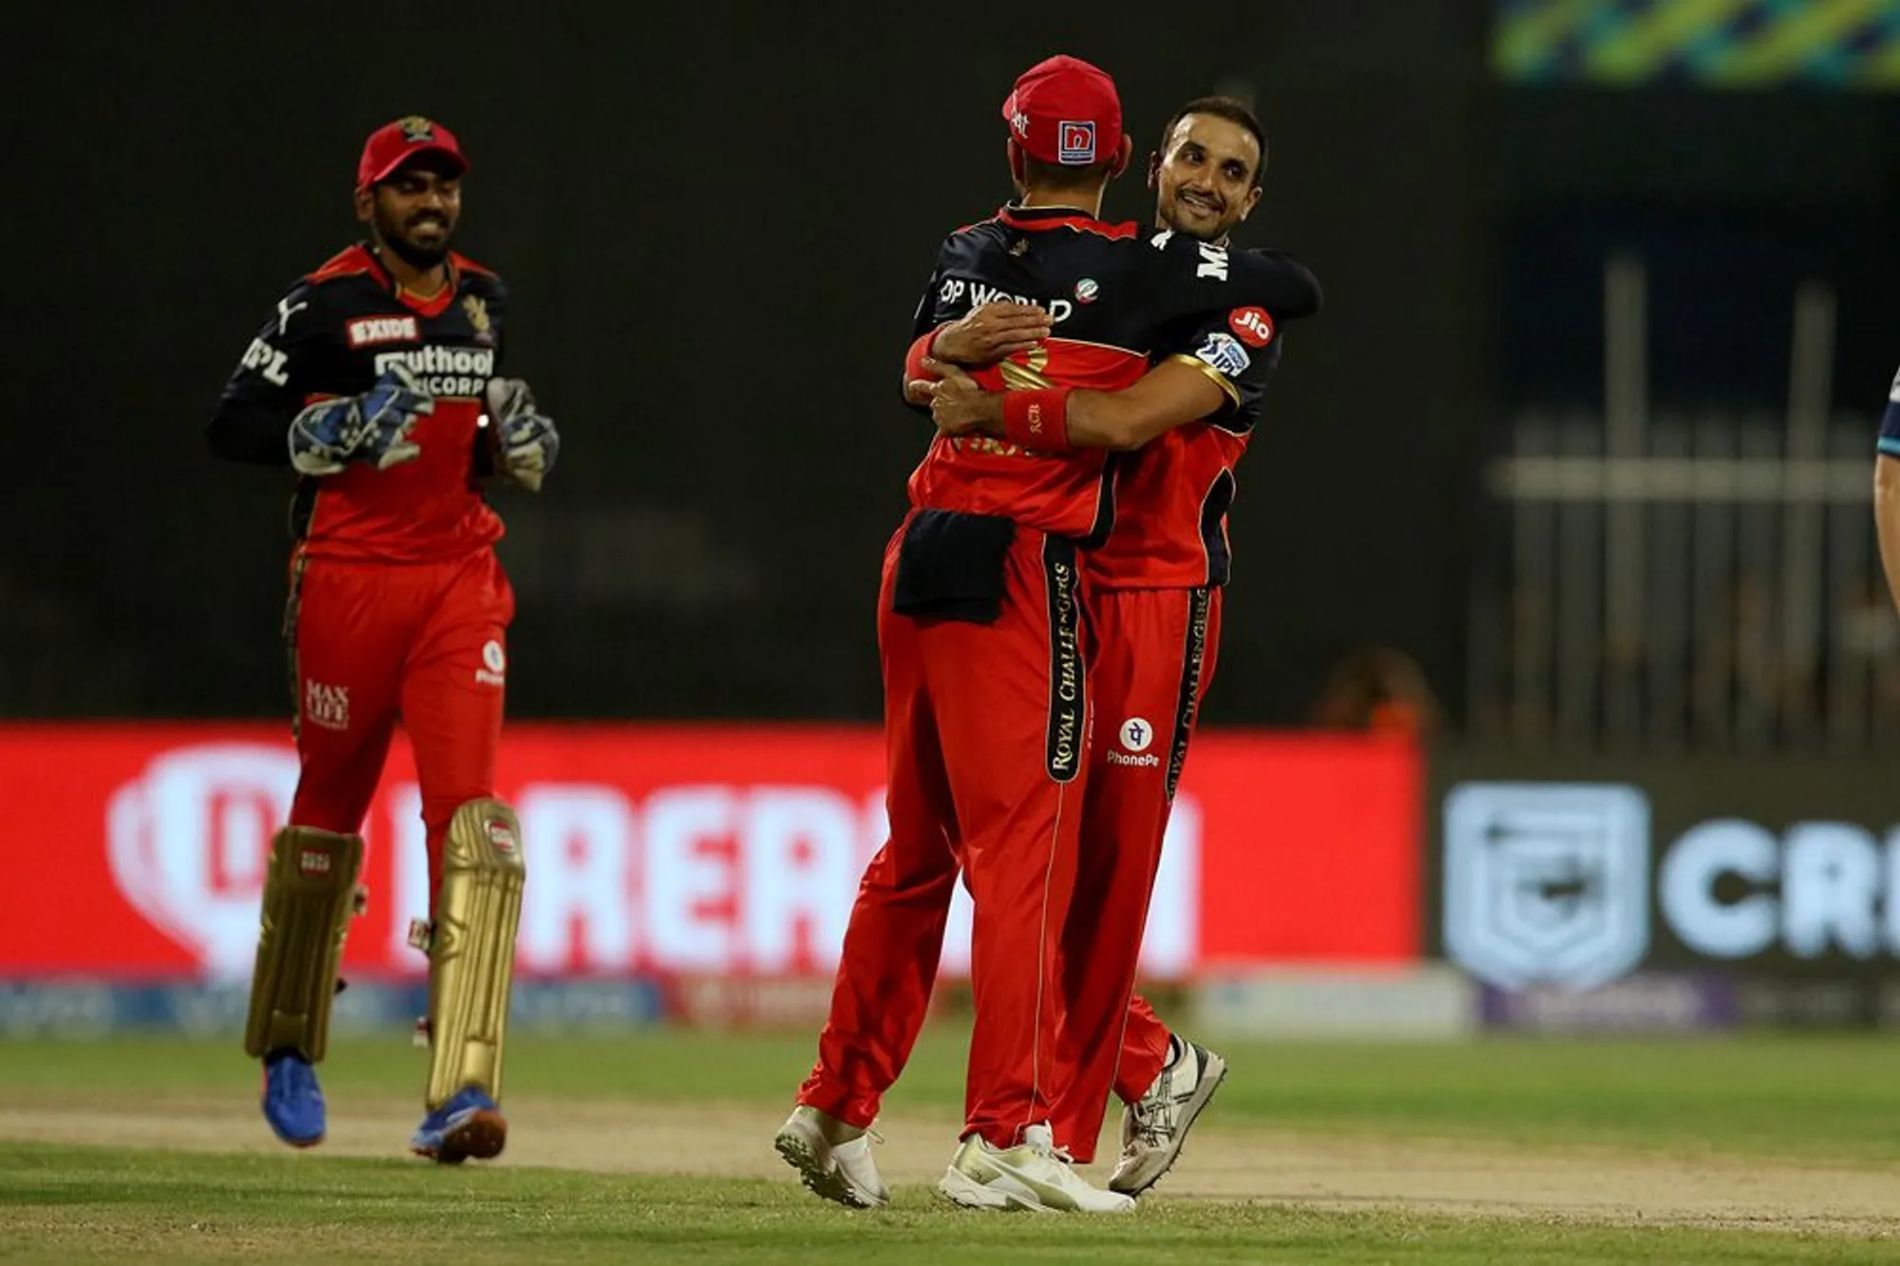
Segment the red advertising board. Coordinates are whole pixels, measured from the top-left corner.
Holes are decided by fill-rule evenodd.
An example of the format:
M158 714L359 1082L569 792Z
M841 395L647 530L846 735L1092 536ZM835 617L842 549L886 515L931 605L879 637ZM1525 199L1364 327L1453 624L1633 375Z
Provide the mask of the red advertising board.
M520 811L529 875L518 948L520 966L534 976L820 974L832 970L861 868L884 837L881 736L866 727L522 724L507 731L497 791ZM0 869L16 899L0 924L0 978L238 978L249 972L268 837L285 816L297 775L296 757L279 725L0 725L0 802L8 806ZM1214 732L1197 737L1178 799L1143 952L1149 974L1180 979L1208 967L1272 962L1393 963L1417 958L1421 944L1422 765L1416 748L1393 739ZM399 741L367 821L369 909L351 928L345 962L357 977L416 975L423 961L404 941L409 919L427 912L426 876L413 761ZM968 905L960 892L944 959L952 973L967 967Z

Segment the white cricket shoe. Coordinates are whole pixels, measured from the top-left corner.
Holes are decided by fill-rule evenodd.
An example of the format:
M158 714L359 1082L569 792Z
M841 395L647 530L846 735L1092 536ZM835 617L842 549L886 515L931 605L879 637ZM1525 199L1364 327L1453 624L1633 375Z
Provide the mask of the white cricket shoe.
M972 1135L961 1144L938 1188L942 1194L955 1203L966 1208L1103 1213L1124 1212L1133 1208L1134 1199L1094 1187L1075 1172L1068 1154L1054 1147L1050 1126L1042 1124L1025 1127L1022 1144L1006 1149L994 1149L978 1135Z
M799 1172L805 1186L819 1196L853 1208L879 1208L888 1205L889 1197L870 1150L874 1135L871 1131L849 1125L810 1106L798 1105L778 1131L774 1143L776 1151Z
M1154 1185L1175 1163L1188 1131L1226 1075L1227 1067L1221 1055L1172 1035L1170 1059L1141 1098L1124 1108L1121 1131L1122 1147L1120 1159L1108 1185L1112 1191L1136 1197Z

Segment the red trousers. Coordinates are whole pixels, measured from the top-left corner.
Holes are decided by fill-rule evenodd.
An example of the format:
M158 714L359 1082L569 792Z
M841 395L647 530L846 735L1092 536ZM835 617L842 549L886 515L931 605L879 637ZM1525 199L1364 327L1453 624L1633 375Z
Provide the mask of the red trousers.
M897 540L887 555L879 620L885 682L891 836L861 880L816 1065L797 1098L853 1125L869 1126L905 1064L926 1014L954 883L963 865L975 902L973 970L977 1023L972 1036L965 1131L1006 1147L1024 1124L1048 1119L1079 1160L1092 1159L1110 1082L1125 1101L1140 1098L1167 1059L1170 1032L1132 988L1136 961L1174 786L1202 694L1212 674L1219 615L1219 591L1132 591L1092 595L1086 601L1107 619L1093 622L1087 689L1089 714L1117 727L1115 735L1098 732L1078 777L1063 785L1035 766L1048 730L1049 648L1045 584L1037 584L1039 537L1024 532L1011 553L1009 604L996 626L919 623L889 612ZM1066 896L1069 917L1058 921L1053 955L1046 913ZM1024 1016L1036 963L1051 973L1035 983L1034 1019Z
M1221 606L1219 589L1095 590L1088 601L1095 638L1089 685L1098 721L1091 749L1076 881L1061 948L1060 973L1064 1014L1057 1054L1065 1076L1051 1122L1056 1142L1082 1161L1092 1160L1110 1090L1129 1103L1143 1095L1167 1059L1170 1033L1133 988L1145 922L1172 801L1202 698L1214 671Z
M289 822L342 833L356 833L376 789L395 726L400 718L414 751L428 841L431 902L439 885L441 844L454 810L467 801L491 795L505 691L506 629L514 610L512 589L492 550L484 549L458 560L424 564L359 563L297 556L292 565L292 586L286 621L297 695L296 731L301 770Z
M1006 555L1002 614L991 624L901 616L891 610L901 531L887 552L879 613L889 772L887 803L891 835L862 877L816 1065L798 1099L850 1123L868 1126L911 1052L933 986L952 889L962 873L973 903L972 979L975 1019L968 1065L964 1135L979 1133L994 1146L1012 1146L1023 1126L1050 1120L1062 1078L1057 1051L1061 1007L1055 988L1059 944L1074 877L1088 724L1080 585L1072 544L1019 526Z

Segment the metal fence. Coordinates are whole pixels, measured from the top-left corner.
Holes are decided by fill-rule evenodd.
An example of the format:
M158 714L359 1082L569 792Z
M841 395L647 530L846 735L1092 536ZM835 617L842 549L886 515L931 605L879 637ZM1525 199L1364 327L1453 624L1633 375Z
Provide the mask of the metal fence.
M1871 518L1872 424L1866 416L1829 415L1835 298L1826 285L1807 283L1796 294L1786 413L1649 414L1645 276L1639 261L1609 261L1605 275L1605 409L1602 416L1527 414L1514 427L1511 452L1488 471L1499 529L1476 566L1469 623L1471 732L1520 744L1714 751L1847 751L1900 745L1900 630L1882 580Z

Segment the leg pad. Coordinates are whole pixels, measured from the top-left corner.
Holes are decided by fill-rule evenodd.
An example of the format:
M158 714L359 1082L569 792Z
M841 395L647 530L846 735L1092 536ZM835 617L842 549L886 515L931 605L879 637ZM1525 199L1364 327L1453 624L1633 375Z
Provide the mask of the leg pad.
M444 845L436 913L431 939L429 1023L431 1058L426 1103L433 1110L466 1086L476 1086L499 1102L515 940L525 875L518 820L509 805L493 798L464 803L453 815Z
M244 1047L255 1058L283 1048L292 1048L313 1064L325 1055L331 1008L348 921L355 909L363 851L362 837L291 825L279 831L273 840L263 899L260 929Z

